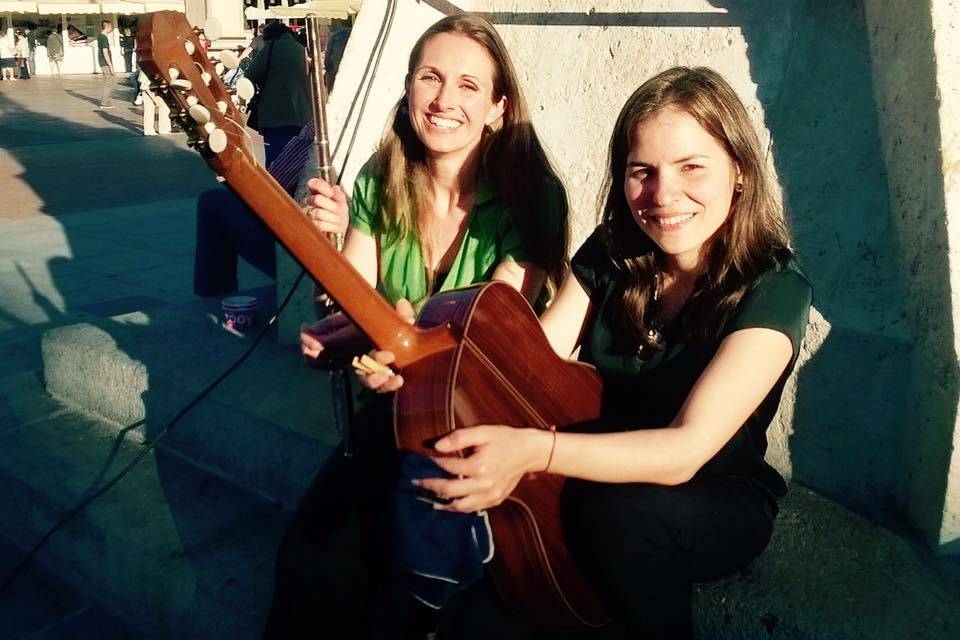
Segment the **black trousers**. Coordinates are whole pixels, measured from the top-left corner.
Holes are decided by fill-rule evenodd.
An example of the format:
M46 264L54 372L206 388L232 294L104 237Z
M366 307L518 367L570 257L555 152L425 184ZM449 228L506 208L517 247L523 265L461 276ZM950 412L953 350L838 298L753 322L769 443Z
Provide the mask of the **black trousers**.
M535 628L514 616L485 581L466 590L453 605L433 617L397 587L391 558L390 491L397 468L389 430L389 408L382 402L373 423L358 421L358 453L353 459L336 454L319 474L298 509L278 554L275 594L267 630L267 638L409 638L438 624L438 640L536 639L553 640L692 639L691 596L693 583L712 581L735 573L760 554L769 542L777 510L776 501L760 484L746 475L699 478L674 487L646 484L607 484L568 480L561 503L567 540L579 565L586 571L616 616L616 623L602 629L562 631ZM345 619L345 612L358 603L344 602L346 585L335 561L353 541L342 533L349 528L351 512L358 513L361 554L366 563L365 584L353 585L354 593L366 593L358 619ZM337 632L330 629L333 620L340 620Z
M390 396L377 396L353 418L351 450L356 454L347 457L342 444L323 466L298 506L281 543L275 569L275 588L264 637L277 640L318 639L346 639L385 640L421 637L435 626L435 613L416 601L400 587L392 557L392 492L399 465L399 456L393 444Z
M197 231L194 276L194 292L202 297L216 296L234 292L238 290L238 258L241 257L269 277L276 278L276 246L275 237L269 229L238 196L226 188L218 187L201 193L197 201Z
M672 487L648 484L606 484L568 480L561 505L566 536L579 566L585 570L616 616L616 623L604 629L561 632L536 629L515 618L495 596L489 584L479 584L465 592L452 610L444 613L440 637L444 640L478 640L488 637L544 640L683 639L695 637L691 615L692 584L713 581L733 574L759 555L768 544L777 510L776 501L760 484L746 476L707 477Z

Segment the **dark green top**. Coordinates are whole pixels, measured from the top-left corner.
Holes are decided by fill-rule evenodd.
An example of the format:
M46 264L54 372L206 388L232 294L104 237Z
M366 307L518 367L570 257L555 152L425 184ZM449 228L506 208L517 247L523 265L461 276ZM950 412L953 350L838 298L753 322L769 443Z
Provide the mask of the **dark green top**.
M105 34L102 33L97 36L98 50L98 59L100 67L104 67L108 64L104 56L109 55L110 46L108 38Z
M525 262L528 258L504 200L494 192L488 182L482 178L478 181L474 206L469 215L468 226L451 267L429 291L419 238L414 234L394 238L385 234L384 220L379 204L380 180L369 162L361 170L355 181L350 208L351 224L355 229L377 238L379 271L378 288L391 305L404 298L410 301L418 311L431 294L490 280L497 265L506 260ZM554 205L545 209L556 216L558 224L564 219L559 208L561 200L558 193Z
M310 91L307 80L305 50L290 33L285 33L280 36L272 39L257 53L243 74L258 86L258 95L257 108L259 128L302 127L311 120L312 114L309 95Z
M729 317L716 339L705 343L686 343L666 329L664 349L640 356L614 341L611 319L611 297L621 276L608 257L598 230L591 235L572 259L572 272L590 295L592 310L581 344L580 359L596 366L604 381L604 393L601 422L613 429L664 428L675 418L693 386L714 355L722 339L734 331L755 327L769 328L784 333L793 343L793 356L783 375L754 413L719 452L700 469L696 476L747 474L758 480L777 496L785 494L786 486L781 477L762 459L767 447L766 431L776 412L785 382L795 363L806 326L812 297L812 286L794 262L770 270L758 278Z

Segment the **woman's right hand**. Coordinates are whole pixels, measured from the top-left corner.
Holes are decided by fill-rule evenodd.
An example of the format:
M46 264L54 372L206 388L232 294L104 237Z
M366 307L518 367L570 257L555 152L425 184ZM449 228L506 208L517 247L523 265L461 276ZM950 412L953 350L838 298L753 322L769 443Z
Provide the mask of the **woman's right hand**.
M365 374L358 370L356 372L359 382L365 387L378 393L386 393L398 390L404 383L402 376L388 369L385 371ZM409 300L401 299L396 303L396 310L402 319L410 324L415 324L415 311ZM372 350L369 355L380 364L387 367L395 361L395 354L390 351L384 351Z
M352 322L342 313L335 313L312 324L302 326L300 336L300 345L303 356L309 360L316 360L324 350L324 343L331 343L343 338L349 334L355 333Z
M342 234L346 232L349 224L349 209L346 195L339 185L333 185L320 178L311 178L307 184L311 195L306 199L303 210L308 217L321 232Z

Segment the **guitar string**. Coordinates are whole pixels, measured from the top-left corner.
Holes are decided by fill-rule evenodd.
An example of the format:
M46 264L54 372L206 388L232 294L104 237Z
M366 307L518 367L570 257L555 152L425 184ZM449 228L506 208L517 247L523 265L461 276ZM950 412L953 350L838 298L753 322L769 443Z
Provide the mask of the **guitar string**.
M17 565L0 586L0 595L4 594L14 583L45 544L56 532L93 502L122 480L128 473L148 455L162 438L171 431L181 418L218 386L244 362L275 323L304 278L306 271L302 270L288 291L282 303L245 352L211 383L177 413L152 440L144 444L144 448L122 469L99 489L83 498L51 527L45 533ZM389 12L391 19L381 22L381 35L386 27L387 35L392 25L392 16L397 4L397 0L390 0ZM366 65L368 69L374 62L375 53L377 64L383 49L378 51L376 45L372 50ZM118 437L122 437L130 429L143 422L139 421L124 428ZM353 103L360 97L361 85L354 96ZM386 42L386 36L381 41L379 37L375 43L382 45ZM362 105L358 117L359 124L363 109Z

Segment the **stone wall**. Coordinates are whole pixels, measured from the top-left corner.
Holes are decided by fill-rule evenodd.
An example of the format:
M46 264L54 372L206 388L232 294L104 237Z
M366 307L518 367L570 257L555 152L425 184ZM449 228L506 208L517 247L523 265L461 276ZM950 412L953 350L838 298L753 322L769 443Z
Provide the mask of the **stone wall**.
M944 545L960 536L959 505L956 496L957 470L953 472L952 499L947 500L950 462L954 458L958 384L953 312L958 282L951 255L957 231L946 212L958 206L947 198L956 199L957 129L956 117L957 93L955 43L947 41L955 31L957 4L943 1L910 3L870 0L866 4L884 158L888 174L891 209L889 220L890 235L898 241L896 258L910 294L904 320L912 350L900 387L905 403L900 494L898 498L912 521L936 542Z
M939 145L930 141L942 112L933 97L950 74L934 65L930 4L874 1L846 0L812 3L796 0L653 0L641 3L573 0L460 0L458 7L479 12L496 24L512 54L537 129L564 178L573 208L574 248L594 226L610 131L623 102L643 80L672 65L707 65L720 71L740 94L769 148L769 161L781 179L797 251L815 286L815 307L801 365L785 395L780 417L770 430L770 459L783 473L873 517L897 519L904 510L926 532L938 531L954 434L956 382L948 240ZM386 0L366 0L356 23L329 106L331 130L357 136L343 175L347 185L371 152L401 91L408 53L420 32L453 6L441 0L400 0L360 125L346 117L385 17ZM308 305L299 299L300 309L287 314L282 336L292 342ZM281 268L281 292L291 280L291 270ZM942 1L943 10L956 13L954 2ZM946 27L938 46L948 47ZM336 164L345 160L343 143ZM944 26L951 16L937 15Z

